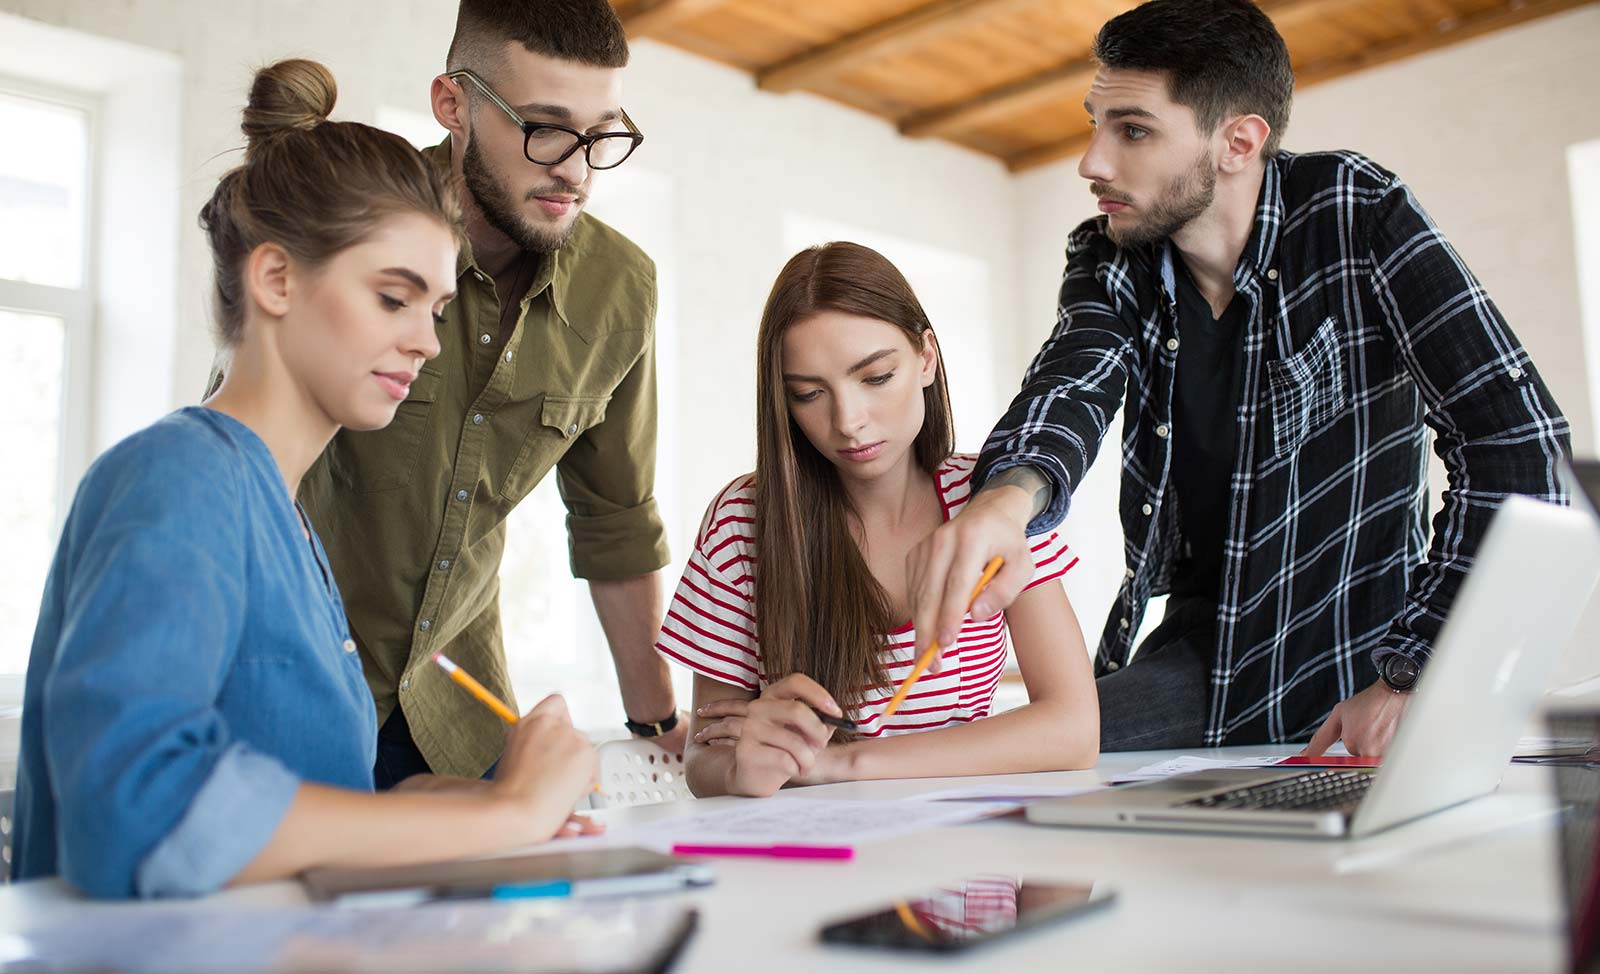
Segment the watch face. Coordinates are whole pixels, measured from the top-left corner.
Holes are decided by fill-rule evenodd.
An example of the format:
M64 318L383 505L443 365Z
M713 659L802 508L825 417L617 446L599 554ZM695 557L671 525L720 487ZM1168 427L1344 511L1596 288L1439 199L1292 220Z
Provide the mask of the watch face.
M1418 663L1412 658L1397 654L1390 657L1386 662L1385 671L1386 682L1394 689L1403 690L1409 690L1415 683L1420 671Z

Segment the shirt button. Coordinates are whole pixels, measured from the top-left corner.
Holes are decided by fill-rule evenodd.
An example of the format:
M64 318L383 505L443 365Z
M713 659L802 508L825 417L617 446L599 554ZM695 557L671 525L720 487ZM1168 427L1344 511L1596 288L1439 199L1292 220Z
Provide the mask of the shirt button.
M508 363L512 361L513 355L512 351L507 350L504 355L504 361Z
M353 639L346 639L342 645L343 651L348 654L354 654L357 650L357 646Z
M574 424L570 424L567 430L568 435L575 435L578 429L577 424L573 423Z
M481 344L485 345L489 344L492 340L492 336L488 334L481 335L479 340Z
M486 276L479 270L474 269L472 273L474 278L481 283L486 281Z
M402 680L400 687L400 691L407 691L409 688L409 678Z
M1128 629L1130 625L1130 621L1127 617L1123 617L1119 620L1119 624L1122 629Z
M1125 578L1132 580L1135 576L1135 571L1131 568L1127 568L1125 571Z
M1121 668L1119 663L1112 661L1107 663L1106 667L1109 672L1114 672Z
M1141 509L1144 515L1148 516L1153 514L1153 506L1146 502Z
M1165 438L1169 436L1170 432L1170 427L1164 423L1156 427L1155 432L1158 437Z
M438 564L438 568L441 570L447 570L450 568L451 562L447 559L441 560Z
M424 619L419 624L419 629L424 632L431 630L431 620Z
M1277 269L1269 269L1267 272L1267 277L1269 280L1276 281L1280 275Z
M1167 339L1166 348L1170 351L1176 351L1179 346L1179 341L1175 338Z
M481 425L484 421L484 416L481 414L475 414L472 418L472 423L475 425Z
M1517 367L1514 367L1508 370L1508 374L1511 379L1516 380L1520 379L1524 371Z
M469 497L467 490L461 489L463 490L458 490L455 496L458 501L466 501Z

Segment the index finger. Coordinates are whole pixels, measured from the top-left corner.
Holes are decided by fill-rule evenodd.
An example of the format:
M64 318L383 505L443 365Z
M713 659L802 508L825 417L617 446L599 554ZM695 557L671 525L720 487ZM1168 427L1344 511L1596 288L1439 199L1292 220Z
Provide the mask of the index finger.
M1342 737L1342 719L1337 707L1315 734L1303 753L1307 756L1314 757L1323 755L1328 749Z
M766 693L774 698L800 701L827 714L835 716L843 716L843 711L827 691L808 676L797 673L791 675L768 687Z
M523 716L524 720L534 716L549 716L571 720L565 698L559 693L551 694L540 701Z
M733 716L747 716L751 700L739 698L724 698L709 702L696 710L696 716L704 718L719 718Z

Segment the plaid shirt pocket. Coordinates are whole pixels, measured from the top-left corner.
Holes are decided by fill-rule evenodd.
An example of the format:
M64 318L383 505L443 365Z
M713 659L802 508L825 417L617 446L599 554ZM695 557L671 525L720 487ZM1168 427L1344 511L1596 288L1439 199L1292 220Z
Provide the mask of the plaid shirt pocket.
M1336 320L1330 316L1319 327L1305 347L1287 358L1267 362L1274 459L1284 456L1337 415L1348 403L1348 395Z

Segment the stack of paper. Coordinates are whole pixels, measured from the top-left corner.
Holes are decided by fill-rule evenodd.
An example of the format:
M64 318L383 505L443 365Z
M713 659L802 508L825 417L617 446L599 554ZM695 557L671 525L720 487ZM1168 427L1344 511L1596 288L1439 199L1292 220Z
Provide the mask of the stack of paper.
M1284 759L1271 756L1222 759L1186 755L1145 766L1135 771L1118 776L1114 779L1115 783L1123 783L1158 779L1191 772L1233 768L1254 768L1271 767Z
M675 844L857 844L971 821L1002 810L985 803L944 802L911 800L836 800L787 798L744 802L734 806L615 831L615 835L633 844L666 850Z

